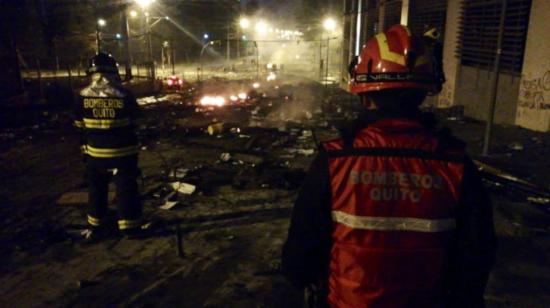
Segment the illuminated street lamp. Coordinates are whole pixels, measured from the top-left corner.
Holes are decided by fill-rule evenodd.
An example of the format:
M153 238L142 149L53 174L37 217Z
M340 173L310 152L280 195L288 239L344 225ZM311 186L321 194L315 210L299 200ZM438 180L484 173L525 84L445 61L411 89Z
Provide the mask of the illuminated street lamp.
M157 0L135 0L136 4L138 4L142 9L146 9L147 8Z
M326 18L323 22L323 28L328 31L334 31L336 28L336 21L332 18Z
M133 11L130 11L130 15L132 18L136 18L138 15L138 14L135 10L131 10Z
M208 33L204 33L203 35L203 39L206 40L210 39L209 38L209 34Z
M242 29L246 29L249 28L250 24L250 22L247 18L243 17L244 18L241 18L239 22L240 26Z
M255 29L258 34L263 35L267 33L268 29L268 25L263 21L260 21L256 23Z
M99 27L103 27L106 26L106 21L103 19L101 18L97 20L97 23Z

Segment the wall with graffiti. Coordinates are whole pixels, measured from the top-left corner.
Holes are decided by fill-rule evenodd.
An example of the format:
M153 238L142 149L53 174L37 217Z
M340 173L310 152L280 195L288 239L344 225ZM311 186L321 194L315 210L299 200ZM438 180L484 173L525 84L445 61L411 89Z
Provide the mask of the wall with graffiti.
M548 20L550 20L550 1L546 0L533 0L526 44L518 102L516 124L531 129L541 131L550 131L550 41L548 38Z
M531 109L550 109L550 69L542 75L537 78L531 79L523 79L521 82L519 100L518 106Z

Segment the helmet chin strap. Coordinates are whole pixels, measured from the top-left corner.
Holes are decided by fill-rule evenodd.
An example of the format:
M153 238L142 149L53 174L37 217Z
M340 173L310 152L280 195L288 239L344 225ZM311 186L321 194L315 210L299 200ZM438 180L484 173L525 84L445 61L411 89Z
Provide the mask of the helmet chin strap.
M361 102L361 104L368 110L374 110L378 109L376 105L374 103L367 95L361 94L359 95Z

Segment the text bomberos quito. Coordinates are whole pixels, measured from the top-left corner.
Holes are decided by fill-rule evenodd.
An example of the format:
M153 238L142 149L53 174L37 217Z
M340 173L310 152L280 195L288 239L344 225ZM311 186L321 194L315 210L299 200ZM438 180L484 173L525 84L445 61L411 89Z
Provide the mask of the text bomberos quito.
M415 203L420 201L422 194L422 189L443 189L443 180L440 176L423 174L407 173L400 172L364 171L352 170L349 175L350 182L354 185L366 185L370 186L369 196L372 201L410 201Z

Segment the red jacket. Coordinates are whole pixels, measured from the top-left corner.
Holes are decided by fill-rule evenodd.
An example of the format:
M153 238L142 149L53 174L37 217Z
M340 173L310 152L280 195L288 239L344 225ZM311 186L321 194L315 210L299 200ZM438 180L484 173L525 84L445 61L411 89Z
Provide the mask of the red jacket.
M325 142L321 153L309 174L294 208L289 236L283 252L283 269L289 278L298 284L325 281L327 302L333 307L422 307L439 306L450 297L450 293L460 293L458 285L472 296L467 302L475 306L480 303L494 251L494 234L489 201L485 192L477 195L484 202L481 222L488 225L474 232L489 250L474 254L476 258L470 265L476 268L472 275L476 280L469 290L455 273L462 264L455 259L463 253L457 250L463 227L468 219L479 220L479 217L467 217L463 213L471 204L464 205L464 188L471 184L464 184L466 162L466 180L472 183L470 165L464 153L462 144L441 138L415 118L409 119L379 119L355 131L352 138ZM305 196L315 194L329 200L328 205L307 205L306 202L324 203ZM327 169L326 183L328 192L323 191L322 177L318 173L320 168ZM309 175L316 172L315 181ZM308 207L320 209L308 212ZM317 192L311 190L315 185Z
M441 295L448 250L452 232L456 226L454 211L458 203L459 187L463 173L463 156L461 151L438 152L438 139L417 121L409 119L388 119L379 121L359 131L350 146L346 147L342 140L329 141L323 145L329 156L328 164L332 197L332 209L331 214L334 225L332 236L333 245L330 258L328 288L328 300L332 307L395 307L415 303L425 307L432 306Z

